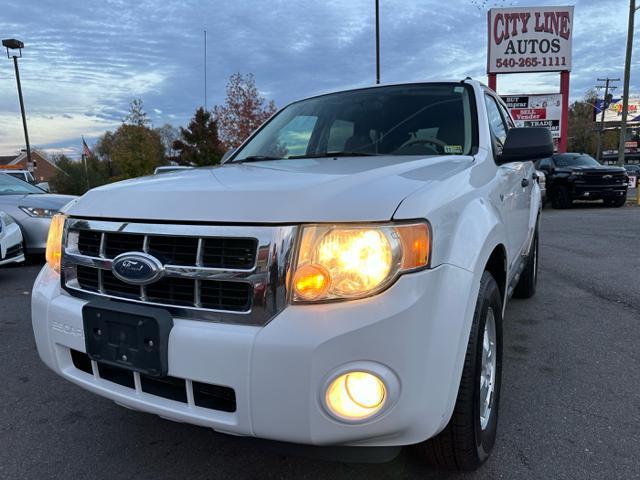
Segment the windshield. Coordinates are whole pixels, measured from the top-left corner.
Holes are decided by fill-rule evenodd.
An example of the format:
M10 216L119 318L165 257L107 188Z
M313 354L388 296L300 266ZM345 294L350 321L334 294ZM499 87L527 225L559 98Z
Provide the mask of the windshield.
M9 175L0 172L0 195L30 194L41 194L45 192L39 188L29 184L24 181L14 178Z
M583 153L582 155L558 155L553 158L555 162L557 167L591 166L599 166L600 164L592 157Z
M320 96L294 103L286 107L273 118L236 154L233 161L252 161L287 158L304 158L337 155L349 156L384 155L472 155L475 144L475 124L472 113L471 90L469 86L457 84L420 84L370 88Z

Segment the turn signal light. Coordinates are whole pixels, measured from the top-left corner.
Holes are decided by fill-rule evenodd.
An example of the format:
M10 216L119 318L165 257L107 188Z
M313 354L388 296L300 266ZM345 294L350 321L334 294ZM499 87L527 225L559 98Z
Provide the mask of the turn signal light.
M47 263L51 269L60 274L62 250L62 238L66 216L62 214L55 214L52 218L49 230L46 247L46 259Z
M294 288L297 295L301 298L308 301L317 299L325 295L329 287L329 275L325 268L318 265L305 265L296 272L294 279Z

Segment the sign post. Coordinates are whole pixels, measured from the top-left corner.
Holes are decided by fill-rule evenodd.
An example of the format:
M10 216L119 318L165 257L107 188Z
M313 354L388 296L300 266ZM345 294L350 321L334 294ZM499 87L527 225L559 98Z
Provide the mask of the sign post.
M573 6L557 7L541 7L495 8L488 11L488 45L487 68L489 87L496 91L498 74L528 73L535 72L560 72L561 115L559 119L558 148L559 152L565 152L567 147L568 104L570 74L572 59Z

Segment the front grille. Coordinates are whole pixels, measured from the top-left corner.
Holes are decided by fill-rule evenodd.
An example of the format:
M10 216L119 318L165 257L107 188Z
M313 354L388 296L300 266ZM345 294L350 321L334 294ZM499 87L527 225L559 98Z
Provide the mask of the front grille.
M231 413L236 411L236 397L234 389L228 387L198 382L188 382L183 379L169 376L161 378L153 378L140 373L140 390L144 393L183 403L188 404L188 391L190 387L193 394L193 406ZM102 379L132 389L136 389L134 373L125 369L97 362L98 376ZM70 354L74 367L93 376L91 361L87 354L71 349Z
M114 232L103 232L91 230L77 230L77 249L80 254L90 257L98 257L112 260L123 253L134 252L145 252L155 257L164 264L186 267L244 269L251 268L256 260L257 240L250 238L204 238L185 236L148 235ZM247 312L251 306L252 285L248 282L232 281L200 280L175 276L168 276L144 287L127 283L119 279L109 270L91 266L77 265L76 272L77 283L82 289L125 299L178 306L237 312Z
M179 236L148 235L148 244L146 251L160 260L163 264L185 266L196 265L211 268L248 270L254 266L256 258L257 240L253 238L203 238L202 259L198 258L199 237ZM104 258L113 259L122 253L133 252L142 252L145 248L144 243L145 235L125 233L109 232L105 235L104 248ZM102 233L90 230L79 230L78 235L78 251L83 255L94 257L100 256L101 237Z
M624 182L626 177L625 173L621 172L614 173L592 172L586 172L583 176L584 183L591 185L619 185ZM608 178L603 178L606 176Z
M254 239L233 239L219 238L217 239L208 239L204 241L203 262L203 266L214 268L241 269L251 268L255 260L256 243Z
M20 244L7 248L4 260L20 256L23 252L21 243Z
M195 280L185 278L167 277L145 287L145 300L155 303L194 307L198 306L209 309L243 312L249 310L252 288L250 284L242 282L203 280L197 285ZM128 284L118 279L109 271L103 269L102 274L103 292L109 295L128 299L143 300L141 287ZM77 270L77 281L82 289L98 293L100 284L99 269L78 265ZM196 304L199 287L200 303Z
M77 281L81 288L87 290L95 292L99 292L99 270L95 268L78 265L77 268Z
M163 307L175 318L253 325L265 325L287 305L287 283L298 226L263 226L153 223L80 219L71 217L65 221L64 248L62 259L62 285L70 295L90 301L99 296L119 300ZM126 253L139 253L148 257L154 268L161 268L153 282L140 286L120 279L113 270L116 257Z

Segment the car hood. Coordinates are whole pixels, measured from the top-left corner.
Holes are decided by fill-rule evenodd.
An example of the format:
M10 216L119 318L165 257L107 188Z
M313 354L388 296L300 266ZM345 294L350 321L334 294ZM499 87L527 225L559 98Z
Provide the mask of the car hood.
M575 172L594 173L605 174L622 173L626 173L626 170L622 167L610 166L603 165L599 166L581 166L561 167L556 170L562 172L570 173Z
M75 216L120 219L169 220L237 223L272 223L382 221L391 219L398 206L408 195L429 183L442 181L471 166L473 156L407 157L380 156L376 157L359 157L283 160L238 164L229 164L130 180L100 187L89 192L67 210L69 214Z
M49 194L17 194L15 195L0 195L0 207L3 205L19 206L50 209L55 210L60 210L68 203L77 198L77 197L67 195Z

